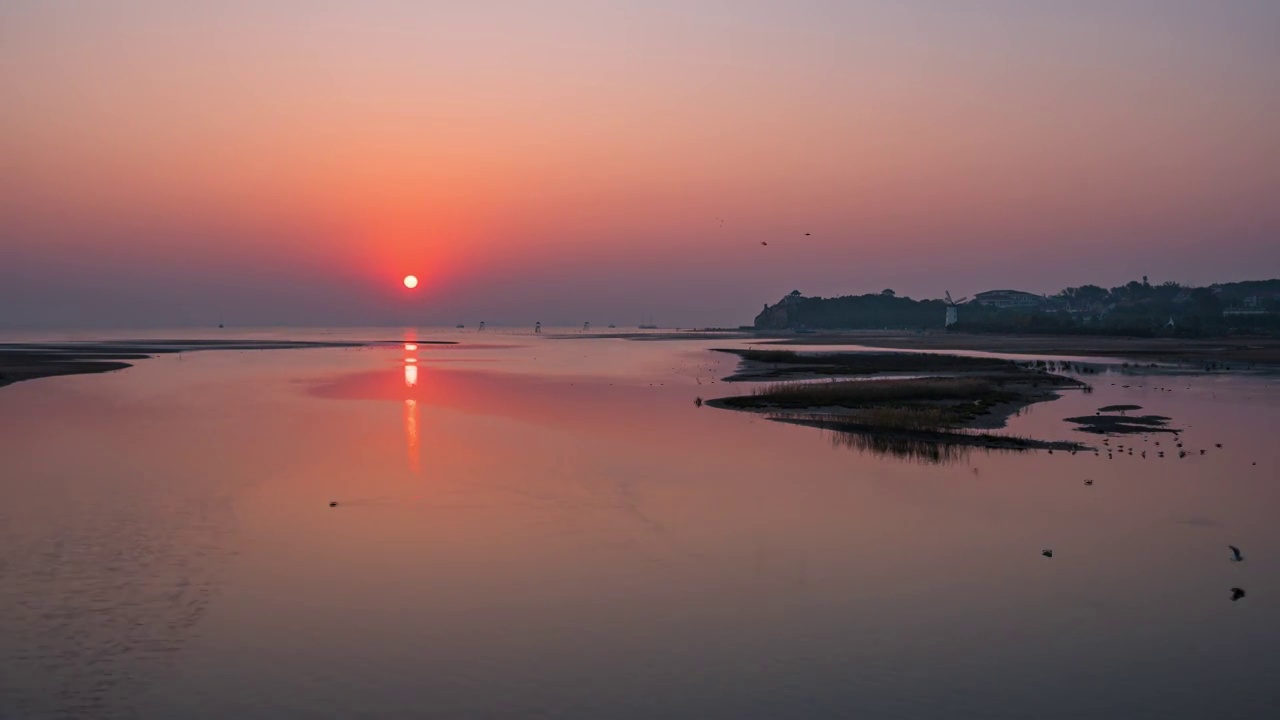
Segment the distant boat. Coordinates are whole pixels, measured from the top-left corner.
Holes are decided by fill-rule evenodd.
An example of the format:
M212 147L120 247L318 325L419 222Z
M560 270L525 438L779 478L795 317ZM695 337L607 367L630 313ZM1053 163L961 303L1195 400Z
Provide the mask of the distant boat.
M792 331L796 334L816 334L816 331L812 329L805 326L798 326Z
M464 324L459 323L454 327L458 329L462 329L465 327Z
M658 329L658 327L653 321L651 316L647 322L642 315L641 323L638 326L639 329Z
M616 328L616 325L612 323L611 322L608 326L608 328Z

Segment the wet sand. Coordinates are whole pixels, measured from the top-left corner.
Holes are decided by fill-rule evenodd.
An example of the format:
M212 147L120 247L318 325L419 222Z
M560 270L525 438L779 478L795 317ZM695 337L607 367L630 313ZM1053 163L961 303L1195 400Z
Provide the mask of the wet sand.
M131 367L132 361L143 360L155 355L210 350L258 350L357 347L384 342L324 342L229 340L143 340L88 342L22 343L0 343L0 387L22 381L54 376L110 372ZM451 342L423 342L418 344L456 344Z
M12 352L0 350L0 387L22 381L54 376L108 372L127 368L132 365L126 362L91 359L79 355L29 352ZM145 354L137 358L146 358Z

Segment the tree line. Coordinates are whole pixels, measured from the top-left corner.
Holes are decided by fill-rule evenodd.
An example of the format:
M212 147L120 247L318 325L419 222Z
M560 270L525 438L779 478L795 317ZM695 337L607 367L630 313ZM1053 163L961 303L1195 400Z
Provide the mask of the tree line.
M1107 289L1097 285L1070 287L1046 298L1036 308L999 308L971 302L958 306L958 321L950 331L1147 336L1215 336L1236 333L1280 333L1280 279L1219 284L1198 288L1173 282L1151 284L1145 278ZM758 329L944 329L947 303L938 299L914 300L887 289L879 293L828 298L806 297L795 291L773 306L766 305L754 323Z

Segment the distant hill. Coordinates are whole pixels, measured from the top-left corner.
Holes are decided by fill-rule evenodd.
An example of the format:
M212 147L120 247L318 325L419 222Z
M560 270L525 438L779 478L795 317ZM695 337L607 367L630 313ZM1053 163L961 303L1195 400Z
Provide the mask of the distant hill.
M792 329L799 328L828 329L880 329L884 328L905 329L943 328L945 316L945 304L940 300L918 301L886 293L831 298L805 297L795 290L773 306L766 306L753 322L757 329Z

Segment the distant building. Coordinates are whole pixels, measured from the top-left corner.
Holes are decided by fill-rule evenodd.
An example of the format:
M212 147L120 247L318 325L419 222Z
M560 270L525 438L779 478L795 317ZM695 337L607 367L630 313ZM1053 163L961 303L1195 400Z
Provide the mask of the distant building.
M1280 314L1280 295L1255 295L1243 297L1238 304L1225 307L1222 312L1224 316L1264 316Z
M985 306L1007 309L1018 309L1031 310L1044 308L1049 304L1048 300L1041 296L1025 292L1013 290L992 290L979 293L974 296L972 302Z

